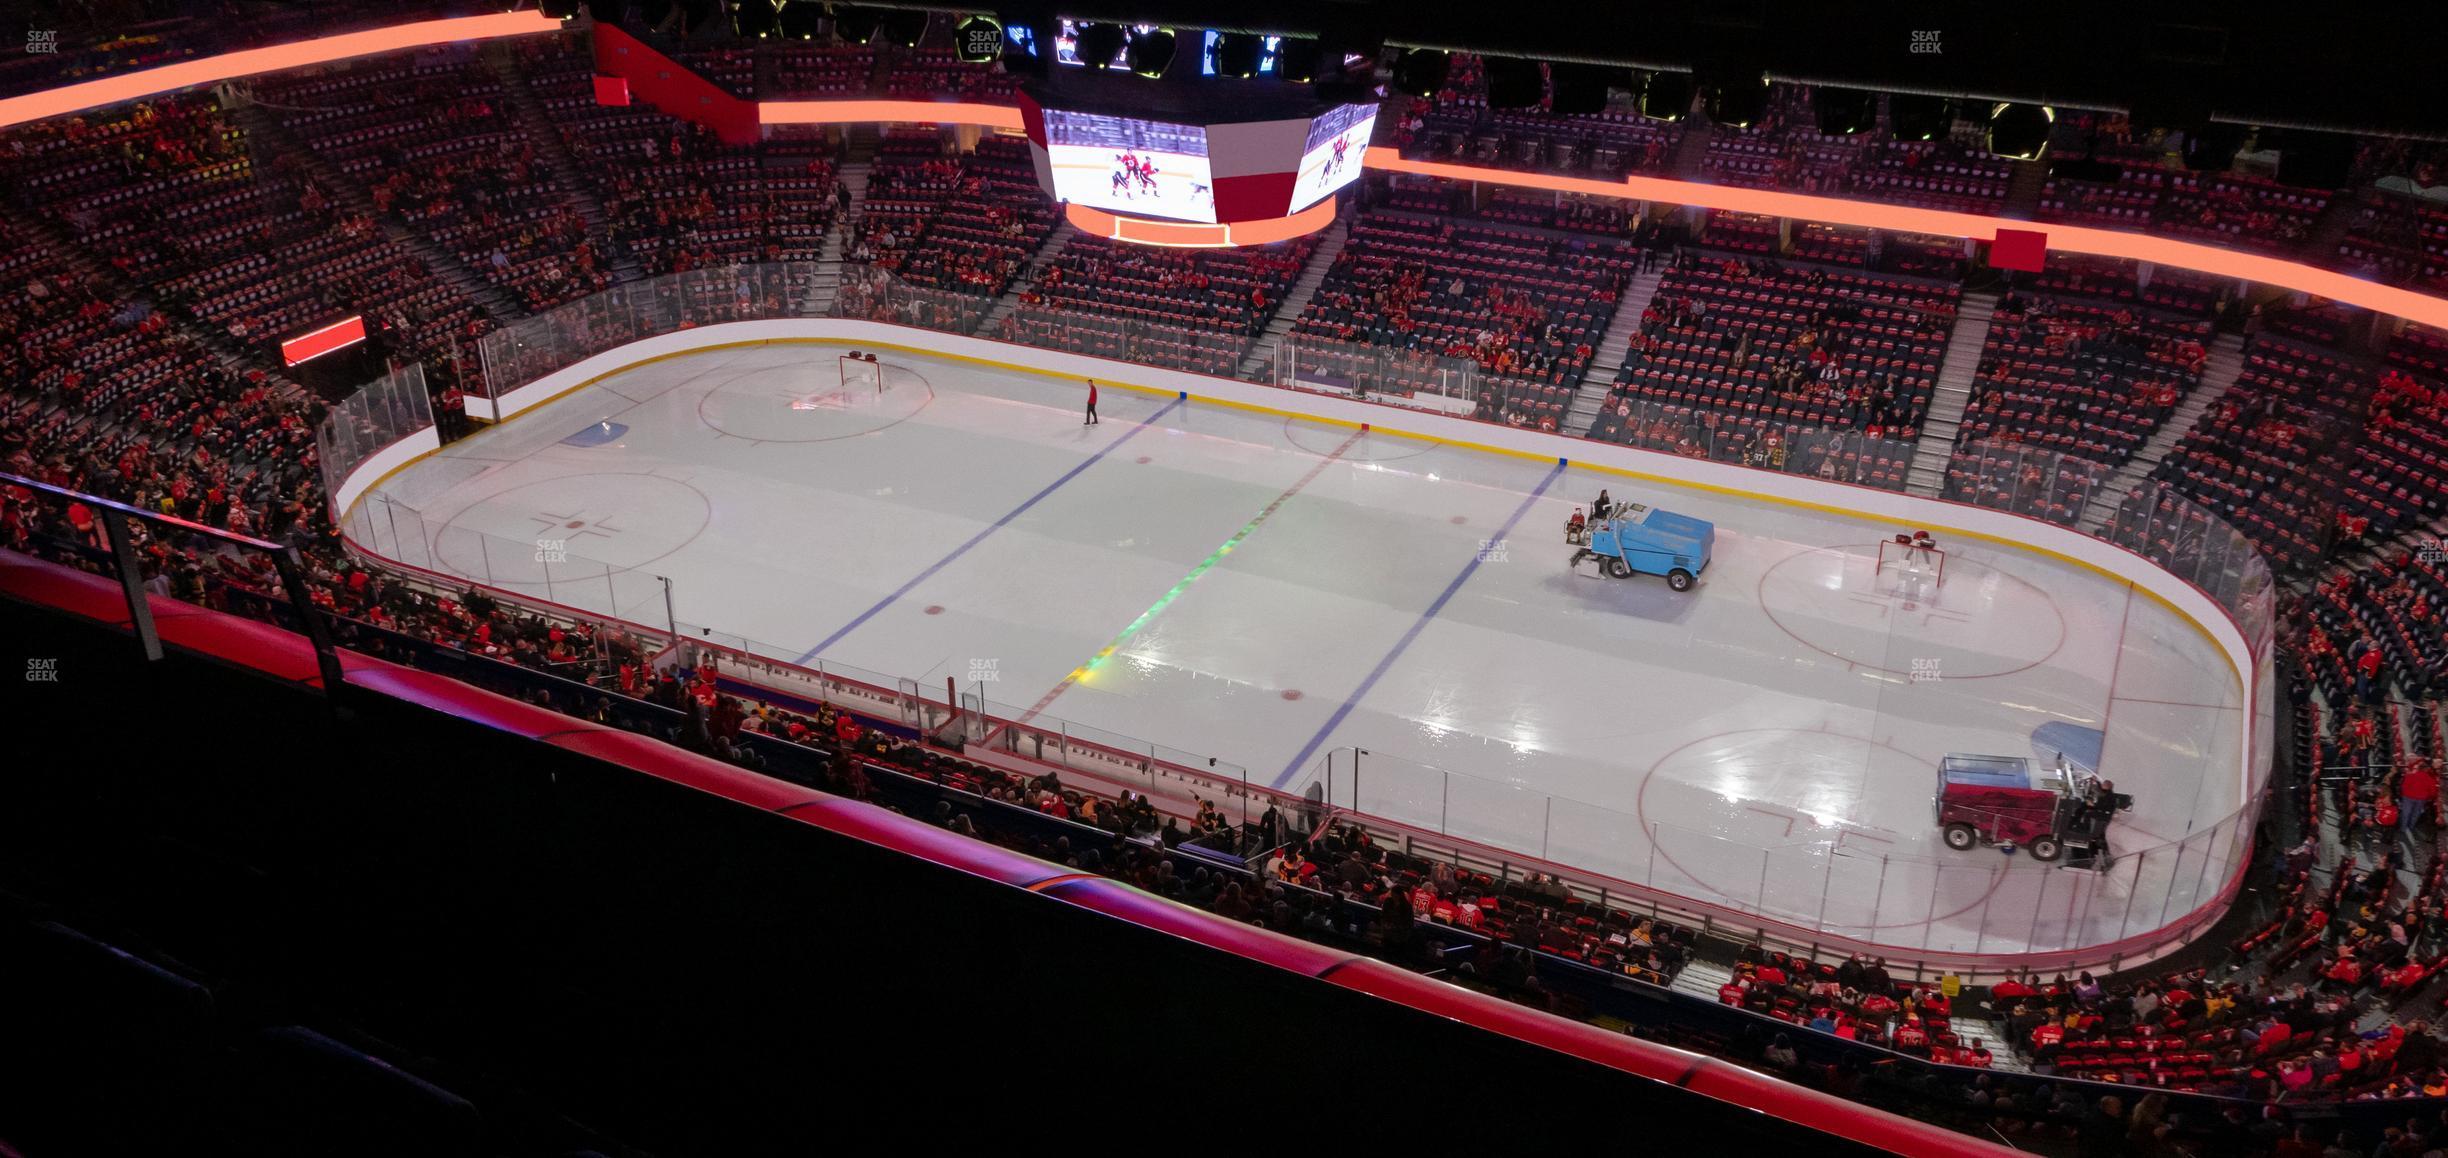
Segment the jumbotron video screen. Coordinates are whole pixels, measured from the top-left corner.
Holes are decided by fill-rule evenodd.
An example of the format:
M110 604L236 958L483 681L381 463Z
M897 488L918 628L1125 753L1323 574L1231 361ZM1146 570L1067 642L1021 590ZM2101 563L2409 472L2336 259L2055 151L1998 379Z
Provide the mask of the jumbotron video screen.
M1201 127L1082 112L1047 110L1048 152L1054 175L1055 195L1063 200L1119 212L1209 223L1217 221L1205 130Z

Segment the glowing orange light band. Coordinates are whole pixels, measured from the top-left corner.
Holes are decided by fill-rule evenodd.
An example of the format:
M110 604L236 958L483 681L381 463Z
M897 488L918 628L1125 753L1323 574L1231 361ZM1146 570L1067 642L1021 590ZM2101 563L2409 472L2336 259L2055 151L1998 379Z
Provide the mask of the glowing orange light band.
M1262 245L1308 235L1329 226L1336 216L1334 200L1330 199L1287 217L1221 224L1169 221L1126 216L1075 203L1065 205L1065 216L1074 226L1093 236L1153 246L1196 248L1222 248Z
M1641 177L1607 181L1402 159L1393 149L1370 147L1363 163L1372 169L1518 187L1650 201L1885 230L1991 240L2001 228L2045 232L2050 250L2144 261L2295 290L2448 329L2448 300L2281 258L2239 252L2214 246L2136 233L2045 223L1814 195Z
M561 24L536 12L512 12L492 15L425 21L262 48L237 51L89 81L0 100L0 128L132 101L166 92L264 73L294 69L356 57L446 43L557 31Z
M1675 204L1894 231L1991 240L2001 228L2042 231L2050 250L2144 261L2301 292L2448 330L2448 300L2296 261L2145 234L2072 225L2039 224L1983 215L1772 190L1752 189L1637 176L1611 181L1411 160L1379 145L1366 150L1367 168L1497 185ZM217 55L0 100L0 128L236 78L435 44L557 31L562 25L535 12L509 13L420 22ZM1012 131L1021 129L1018 109L968 102L854 100L762 102L761 124L906 122L974 125ZM1312 225L1315 209L1274 221L1238 223L1223 237L1195 232L1219 228L1128 219L1074 206L1067 210L1075 223L1100 235L1160 245L1216 246L1261 244L1311 232L1333 219L1330 202Z

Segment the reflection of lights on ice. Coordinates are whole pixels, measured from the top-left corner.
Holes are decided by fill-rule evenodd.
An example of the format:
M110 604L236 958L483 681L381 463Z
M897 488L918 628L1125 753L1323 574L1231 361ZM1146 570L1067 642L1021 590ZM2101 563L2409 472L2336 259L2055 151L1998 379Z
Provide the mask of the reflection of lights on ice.
M850 393L845 390L838 389L794 398L788 403L791 409L800 411L848 409L851 404Z

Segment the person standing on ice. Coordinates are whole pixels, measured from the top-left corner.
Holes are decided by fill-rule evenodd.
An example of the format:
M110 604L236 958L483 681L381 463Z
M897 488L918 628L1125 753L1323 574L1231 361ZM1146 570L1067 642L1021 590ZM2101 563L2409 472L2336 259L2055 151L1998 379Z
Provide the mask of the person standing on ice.
M1084 425L1099 424L1100 420L1097 413L1098 393L1098 386L1092 378L1088 380L1088 391L1084 421Z

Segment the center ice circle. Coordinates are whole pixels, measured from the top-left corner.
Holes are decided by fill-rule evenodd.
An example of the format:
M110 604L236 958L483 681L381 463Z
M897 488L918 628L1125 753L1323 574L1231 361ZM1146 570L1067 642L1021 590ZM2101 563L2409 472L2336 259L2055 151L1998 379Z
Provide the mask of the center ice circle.
M436 533L432 548L434 559L463 576L496 584L546 583L590 574L617 573L653 563L688 546L712 520L709 498L689 483L652 474L589 472L524 483L482 498L452 516Z
M1959 554L1949 556L1944 586L1924 594L1905 591L1877 577L1875 544L1803 550L1775 563L1761 577L1758 594L1763 611L1790 637L1813 650L1864 668L1900 676L1951 680L1996 677L2022 672L2045 662L2064 644L2068 628L2057 604L2041 587L2008 572Z
M756 369L731 378L699 399L699 417L709 428L734 437L770 442L821 442L876 433L910 418L933 401L932 385L921 375L902 366L880 365L884 388L880 393L872 382L843 382L838 356L829 353Z

